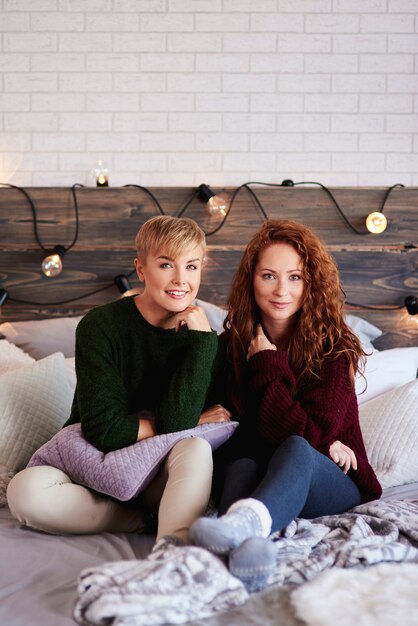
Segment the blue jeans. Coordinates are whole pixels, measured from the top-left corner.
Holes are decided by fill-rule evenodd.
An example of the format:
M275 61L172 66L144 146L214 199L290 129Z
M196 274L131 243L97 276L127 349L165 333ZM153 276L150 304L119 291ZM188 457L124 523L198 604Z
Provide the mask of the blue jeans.
M220 513L225 512L230 504L243 497L252 497L264 503L270 512L273 521L272 532L281 530L297 517L310 519L324 515L341 513L361 503L360 492L351 478L345 474L339 466L327 457L316 450L301 436L290 436L273 453L264 476L259 483L259 467L253 459L240 459L230 464L226 472L224 488L220 505Z

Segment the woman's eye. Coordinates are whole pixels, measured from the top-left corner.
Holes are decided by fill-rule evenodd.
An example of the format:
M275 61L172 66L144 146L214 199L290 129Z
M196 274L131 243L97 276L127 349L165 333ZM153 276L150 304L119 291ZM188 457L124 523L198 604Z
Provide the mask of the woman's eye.
M265 280L270 280L274 279L274 275L270 273L265 273L267 274L263 274L262 277Z
M172 266L168 263L163 263L159 266L163 269L167 269L171 267Z
M291 282L292 281L297 281L302 279L303 278L299 275L296 274L292 275L290 277Z
M191 264L190 263L187 267L188 270L196 270L198 269L197 265Z

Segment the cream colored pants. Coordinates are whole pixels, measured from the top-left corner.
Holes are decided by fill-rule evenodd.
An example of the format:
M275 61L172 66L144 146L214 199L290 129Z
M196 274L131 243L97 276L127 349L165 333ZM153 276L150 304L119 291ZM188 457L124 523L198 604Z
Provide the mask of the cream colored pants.
M19 522L32 528L54 534L85 534L105 532L142 532L144 528L143 518L139 512L122 505L83 486L76 484L61 470L48 466L38 466L25 469L15 475L9 484L7 494L8 504L12 514ZM177 443L169 453L164 464L155 478L141 495L145 504L153 510L158 511L158 524L157 539L164 536L173 535L188 543L188 530L193 521L204 513L210 495L213 465L211 446L206 440L198 438L188 438Z

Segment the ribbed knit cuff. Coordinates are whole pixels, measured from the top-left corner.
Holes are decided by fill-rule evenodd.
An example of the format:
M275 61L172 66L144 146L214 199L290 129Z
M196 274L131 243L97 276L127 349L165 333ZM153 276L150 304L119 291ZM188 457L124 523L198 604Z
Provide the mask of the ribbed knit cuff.
M227 514L235 511L242 508L248 508L252 510L259 517L261 524L261 531L263 537L268 537L271 531L272 519L270 514L266 506L260 501L256 499L252 498L247 498L245 499L241 499L232 504L228 509Z
M284 375L290 379L293 379L293 374L290 369L288 360L288 356L286 352L281 350L264 350L255 354L248 362L250 373L250 387L255 390L277 378L279 375Z

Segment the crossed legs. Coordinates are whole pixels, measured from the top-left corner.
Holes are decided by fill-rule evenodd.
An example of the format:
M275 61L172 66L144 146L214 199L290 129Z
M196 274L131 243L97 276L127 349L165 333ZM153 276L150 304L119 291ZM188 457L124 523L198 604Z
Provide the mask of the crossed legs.
M273 542L268 546L265 540L271 532L281 530L297 517L313 518L318 516L340 513L359 504L361 500L359 490L353 481L334 463L327 457L317 451L302 437L290 436L272 455L265 476L249 497L235 501L225 514L217 519L201 518L192 525L190 534L193 542L217 554L228 556L230 572L242 579L250 590L258 590L264 586L275 565L275 551ZM233 478L230 473L226 489L230 500L233 496L233 487L230 483ZM239 479L237 483L241 494L245 488Z
M48 466L38 466L24 469L13 477L9 485L7 494L8 504L12 514L20 523L34 529L53 534L88 534L104 532L143 532L145 528L144 519L140 512L75 483L61 470ZM199 438L188 438L177 443L169 453L159 473L143 494L143 501L158 510L158 528L157 539L166 536L173 536L184 542L188 542L188 531L191 524L195 519L204 514L210 495L212 472L212 457L211 448L208 442Z

